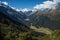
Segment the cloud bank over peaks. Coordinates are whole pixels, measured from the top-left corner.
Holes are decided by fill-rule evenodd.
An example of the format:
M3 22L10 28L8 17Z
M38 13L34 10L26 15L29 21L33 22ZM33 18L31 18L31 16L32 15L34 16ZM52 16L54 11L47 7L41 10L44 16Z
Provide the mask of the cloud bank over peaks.
M33 8L37 9L46 8L51 8L51 5L54 4L52 1L46 1L44 2L42 3L44 4L38 4Z
M54 0L52 1L44 1L43 4L36 4L38 5L34 6L34 9L40 9L44 8L45 9L46 8L51 9L55 9L56 6L59 1L60 3L60 0Z

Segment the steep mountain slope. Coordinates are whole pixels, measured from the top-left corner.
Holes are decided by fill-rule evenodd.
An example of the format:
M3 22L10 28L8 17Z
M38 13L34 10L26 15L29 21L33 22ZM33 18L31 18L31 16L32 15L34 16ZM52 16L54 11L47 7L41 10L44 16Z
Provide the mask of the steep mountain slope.
M50 9L50 10L39 11L36 13L29 16L32 23L34 25L38 27L43 27L48 28L53 30L56 29L60 29L60 20L59 22L60 18L60 8L59 10L60 7L56 7L56 9L54 10Z
M18 36L20 32L21 33L24 32L29 31L29 29L26 25L13 20L10 18L8 18L10 17L4 14L5 13L0 12L0 40L17 40L16 35L18 37L20 36Z
M24 19L25 19L25 13L23 16L23 14L18 12L15 10L14 10L8 6L4 5L1 5L0 8L0 12L1 12L6 15L11 19L16 22L21 23L27 26L29 25L25 24L26 23Z
M4 13L0 12L0 23L5 24L9 26L10 25L12 25L13 28L17 28L19 30L29 31L30 30L28 26L27 27L24 23L20 23L18 22L13 20L6 15Z
M18 25L18 26L22 25L24 29L24 30L28 31L29 29L29 27L24 19L27 17L25 17L26 15L18 12L10 7L6 5L1 4L0 7L0 22L5 23L9 25L10 25L10 24L14 26Z

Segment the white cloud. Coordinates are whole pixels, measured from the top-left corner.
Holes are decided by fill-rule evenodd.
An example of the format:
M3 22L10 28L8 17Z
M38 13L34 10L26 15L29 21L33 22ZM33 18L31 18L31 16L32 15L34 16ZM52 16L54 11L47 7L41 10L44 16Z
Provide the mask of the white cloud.
M25 8L20 11L25 12L30 11L30 9L29 9Z
M37 10L36 9L32 9L32 12L36 12Z
M32 9L33 12L38 11L34 9L33 11Z
M47 8L51 9L55 3L51 1L46 1L44 2L42 3L44 4L39 4L34 7L34 9L36 9Z
M56 6L59 1L60 3L60 0L54 0L52 1L46 1L42 3L44 4L36 4L38 5L34 6L34 10L35 9L47 8L52 9L50 8L55 9Z
M1 4L8 5L8 3L6 2L1 2L3 3Z
M60 0L52 0L56 3L60 2Z

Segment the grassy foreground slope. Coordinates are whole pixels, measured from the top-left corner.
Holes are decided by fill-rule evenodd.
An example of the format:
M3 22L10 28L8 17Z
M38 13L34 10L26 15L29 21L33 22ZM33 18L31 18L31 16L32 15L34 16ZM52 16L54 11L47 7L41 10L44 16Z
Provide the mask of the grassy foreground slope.
M44 36L37 36L33 35L33 32L31 31L27 31L29 32L18 30L16 27L16 29L12 27L11 26L10 24L9 26L4 24L0 23L0 37L1 35L0 40L60 40L60 30L55 30L50 33L52 34L47 34ZM41 30L40 29L40 31L41 31Z

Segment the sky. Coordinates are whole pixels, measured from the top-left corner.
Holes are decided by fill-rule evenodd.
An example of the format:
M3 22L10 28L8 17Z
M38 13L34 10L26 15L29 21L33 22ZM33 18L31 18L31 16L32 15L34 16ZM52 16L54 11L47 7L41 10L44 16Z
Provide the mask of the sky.
M56 3L60 1L60 0L0 0L2 2L6 2L6 5L8 2L9 6L14 7L18 9L25 10L27 11L28 10L41 9L45 8L49 8L53 7L52 4L56 4ZM55 6L56 5L54 5L54 6Z
M0 0L0 1L4 1L9 3L9 5L17 8L23 8L21 9L25 8L32 9L34 5L35 6L37 4L39 4L43 2L44 1L46 0Z

